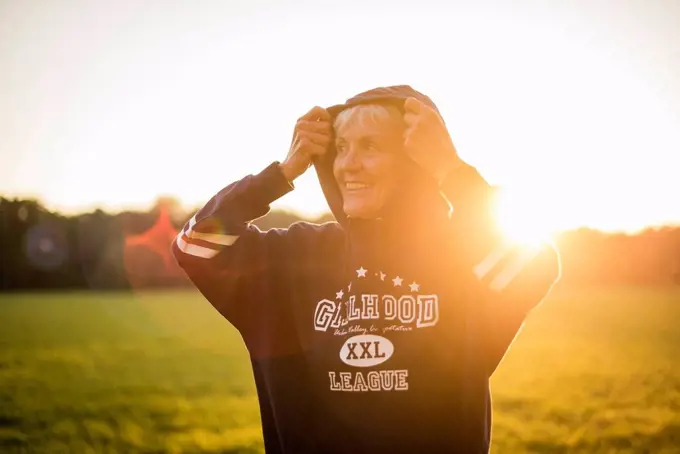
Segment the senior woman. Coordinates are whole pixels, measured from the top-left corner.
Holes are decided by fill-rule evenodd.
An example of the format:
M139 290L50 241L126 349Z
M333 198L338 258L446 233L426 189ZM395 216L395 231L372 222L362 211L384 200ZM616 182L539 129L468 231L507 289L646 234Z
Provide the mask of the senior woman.
M407 85L372 89L327 109L315 107L297 121L288 157L223 188L189 221L172 245L176 258L201 293L240 332L249 351L258 395L266 453L488 453L491 434L491 413L489 380L529 313L545 296L559 276L559 255L549 243L533 249L507 243L497 232L490 213L493 190L474 168L460 160L442 118L432 100ZM335 221L321 225L299 222L286 229L260 230L249 222L268 213L270 203L294 189L293 181L313 165Z

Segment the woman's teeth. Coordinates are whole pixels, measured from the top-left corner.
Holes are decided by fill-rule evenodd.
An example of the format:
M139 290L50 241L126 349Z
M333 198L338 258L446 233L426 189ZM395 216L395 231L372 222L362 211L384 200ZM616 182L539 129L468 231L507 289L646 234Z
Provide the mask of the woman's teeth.
M346 182L345 185L346 189L351 190L356 190L365 189L369 187L369 185L364 183L352 182Z

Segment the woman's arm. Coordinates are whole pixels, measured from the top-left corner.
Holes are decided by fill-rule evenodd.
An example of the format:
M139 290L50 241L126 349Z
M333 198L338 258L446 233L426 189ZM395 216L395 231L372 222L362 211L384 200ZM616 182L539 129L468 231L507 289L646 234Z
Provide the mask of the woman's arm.
M229 185L219 192L188 221L173 243L172 248L177 261L197 288L216 309L246 336L250 332L257 331L259 323L266 318L274 318L277 311L283 311L286 304L288 280L296 273L307 273L316 261L314 257L323 255L325 250L335 244L340 228L333 224L317 225L299 222L286 229L273 229L263 232L249 222L267 214L270 208L270 203L290 191L292 187L282 172L279 164L275 162L258 174L250 175Z
M465 250L465 260L477 283L482 310L482 321L485 355L490 375L495 371L521 327L528 313L542 302L559 278L560 272L560 261L558 252L551 242L545 241L534 244L525 244L509 241L500 231L494 216L494 196L496 191L488 184L474 167L462 163L442 182L441 189L453 207L452 221L454 226L454 235L459 239Z

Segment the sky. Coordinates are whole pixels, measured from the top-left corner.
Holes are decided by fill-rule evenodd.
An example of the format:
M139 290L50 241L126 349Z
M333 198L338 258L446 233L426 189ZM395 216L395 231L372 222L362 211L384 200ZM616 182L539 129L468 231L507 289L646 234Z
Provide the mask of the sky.
M461 157L479 170L488 181L505 189L501 212L507 223L526 229L530 219L551 229L585 227L629 231L666 224L680 224L680 6L678 1L477 1L473 2L265 1L22 1L0 0L0 196L38 198L49 208L70 214L99 207L109 211L146 208L160 196L176 196L187 208L199 206L225 185L286 157L295 120L313 106L339 103L359 92L379 86L406 83L430 96L438 104ZM296 180L296 189L272 205L313 217L328 209L313 171Z

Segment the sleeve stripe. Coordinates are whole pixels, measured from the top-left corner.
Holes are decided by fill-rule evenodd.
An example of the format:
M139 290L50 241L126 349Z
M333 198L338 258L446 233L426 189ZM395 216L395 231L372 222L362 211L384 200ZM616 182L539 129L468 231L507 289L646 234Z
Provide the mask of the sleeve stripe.
M539 253L539 248L529 247L521 247L510 244L505 244L498 247L490 253L479 263L472 270L479 280L490 279L489 286L492 290L499 292L503 291L521 272L533 259Z
M194 215L190 221L186 232L186 236L191 239L196 239L201 240L218 245L225 246L230 246L234 244L239 237L238 235L229 235L213 233L203 233L192 230L196 223L196 215Z
M188 238L201 240L218 245L227 246L232 246L239 237L240 236L234 235L228 235L207 233L203 233L197 232L191 229L187 229L186 235Z
M499 247L494 250L489 254L479 263L472 269L477 278L481 280L488 275L491 270L511 251L512 247L506 244Z
M512 263L505 267L504 267L502 271L496 275L489 285L493 291L500 292L506 288L512 281L533 259L537 255L539 251L537 248L526 248L519 254Z
M214 257L221 251L197 245L186 242L183 237L185 233L180 232L177 237L176 242L179 249L186 254L204 258L209 259Z

